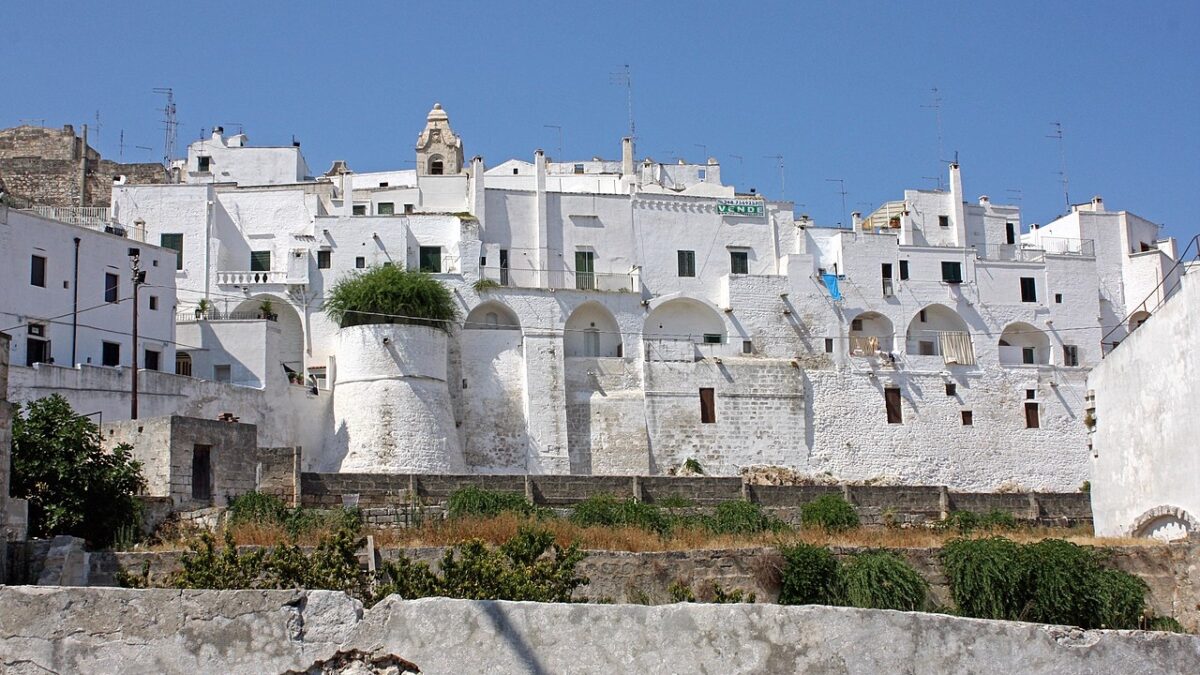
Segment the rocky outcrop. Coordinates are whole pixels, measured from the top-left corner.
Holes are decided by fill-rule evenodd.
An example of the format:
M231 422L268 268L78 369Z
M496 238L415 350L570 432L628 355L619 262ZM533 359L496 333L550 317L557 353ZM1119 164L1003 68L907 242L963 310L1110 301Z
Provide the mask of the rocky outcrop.
M392 597L368 610L341 593L317 591L188 591L84 588L0 587L0 672L9 673L360 673L559 673L718 672L722 673L827 672L1084 673L1107 672L1167 673L1194 672L1200 660L1200 637L1131 631L1086 631L1067 627L958 618L944 615L809 606L684 604L658 606L553 604L428 599L407 601Z

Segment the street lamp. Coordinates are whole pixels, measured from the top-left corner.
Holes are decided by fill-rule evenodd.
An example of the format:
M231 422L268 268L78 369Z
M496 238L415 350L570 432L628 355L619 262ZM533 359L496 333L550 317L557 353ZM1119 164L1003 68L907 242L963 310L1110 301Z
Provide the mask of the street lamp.
M127 250L131 265L133 289L132 334L132 373L131 396L131 419L138 420L138 331L139 287L145 280L146 273L140 270L140 248L132 247Z

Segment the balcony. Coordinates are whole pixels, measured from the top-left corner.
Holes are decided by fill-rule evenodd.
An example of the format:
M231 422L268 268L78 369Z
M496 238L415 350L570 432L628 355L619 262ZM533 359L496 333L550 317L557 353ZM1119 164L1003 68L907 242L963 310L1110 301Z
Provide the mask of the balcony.
M220 271L216 273L216 284L221 285L252 286L258 285L279 284L288 284L288 273L283 270L273 270L271 271Z
M110 218L110 207L70 207L34 206L24 210L36 215L65 223L129 238L141 242L145 242L145 234L144 227L131 226L119 224Z
M571 270L546 270L488 267L484 267L480 269L481 278L493 281L503 287L561 289L607 292L637 292L639 282L637 273L578 272Z
M1095 257L1094 240L1053 237L1038 237L1036 242L1015 244L984 244L976 247L977 259L999 261L1022 262L1043 262L1046 255L1070 255L1088 257Z
M224 312L213 308L203 312L197 309L190 312L178 312L175 317L176 323L183 323L201 321L259 321L263 320L278 321L278 314L266 315L260 311Z

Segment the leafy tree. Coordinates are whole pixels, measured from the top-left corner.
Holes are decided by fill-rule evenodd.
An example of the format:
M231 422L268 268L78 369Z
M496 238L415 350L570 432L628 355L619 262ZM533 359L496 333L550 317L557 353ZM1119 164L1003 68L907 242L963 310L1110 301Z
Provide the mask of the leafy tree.
M370 324L409 324L424 325L446 330L459 314L454 299L448 288L428 273L391 266L381 266L343 276L334 284L324 305L326 314L341 327Z
M140 463L132 458L130 445L121 444L110 453L101 450L99 430L89 419L76 415L67 401L58 394L18 407L13 426L11 496L29 500L30 533L37 538L65 534L81 537L98 547L109 546L120 528L140 524L140 506L134 497L145 489Z
M800 542L794 545L781 547L784 564L781 575L780 604L791 605L817 604L822 605L836 605L839 599L838 576L840 565L829 549Z

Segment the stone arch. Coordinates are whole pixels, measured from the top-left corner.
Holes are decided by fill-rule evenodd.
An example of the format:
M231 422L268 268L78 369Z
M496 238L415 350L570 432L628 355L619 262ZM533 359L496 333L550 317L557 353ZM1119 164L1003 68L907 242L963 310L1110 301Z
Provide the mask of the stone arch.
M1131 333L1139 327L1149 319L1151 315L1148 311L1140 310L1131 315L1128 321L1127 326L1128 332Z
M906 348L908 354L925 355L942 355L940 336L943 333L964 333L970 343L969 330L965 320L954 310L942 304L931 304L916 313L908 325L906 333Z
M439 154L436 154L429 157L427 175L445 175L445 162L443 157Z
M1026 322L1014 322L1004 328L998 342L999 362L1003 365L1042 364L1048 364L1050 356L1050 339L1045 332Z
M1135 520L1130 532L1135 537L1155 538L1170 541L1182 539L1200 532L1200 522L1184 509L1170 505L1161 505L1145 512Z
M477 306L468 314L463 327L468 330L521 330L520 322L515 312L505 305L496 301L487 301Z
M623 357L623 344L619 326L613 314L603 305L594 301L589 301L578 306L566 321L564 333L564 355L568 357Z
M889 318L880 313L873 311L867 311L859 314L849 321L850 353L856 355L868 355L878 352L893 352L895 328Z
M686 340L694 342L724 342L726 333L724 319L720 314L705 302L692 298L681 297L668 300L655 307L645 319L643 333L646 339L673 340Z
M304 352L304 328L300 316L289 301L271 294L259 294L242 301L234 310L234 318L251 319L256 318L266 318L275 322L280 330L280 337L277 356L279 363L300 374L305 373ZM271 316L264 316L261 309L262 303L268 300L271 304Z

